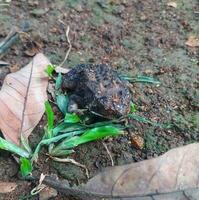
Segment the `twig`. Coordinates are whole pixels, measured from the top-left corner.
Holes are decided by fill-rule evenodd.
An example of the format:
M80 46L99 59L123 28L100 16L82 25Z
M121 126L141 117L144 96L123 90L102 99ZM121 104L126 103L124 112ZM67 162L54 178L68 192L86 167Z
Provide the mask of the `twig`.
M31 190L31 194L32 196L37 194L46 187L48 187L46 185L42 184L42 183L45 178L47 176L42 173L40 176L39 183L36 187Z
M5 39L1 42L0 43L0 58L2 58L5 53L12 45L16 43L19 38L19 36L17 28L15 28L11 30Z
M0 3L0 6L9 6L9 4L7 3Z
M87 178L89 179L89 174L88 170L86 166L74 160L75 159L65 158L51 157L50 156L51 159L58 162L69 163L73 164L84 169L85 169L85 173Z
M30 26L29 23L28 23L24 21L24 22L21 23L21 27L19 28L16 27L12 29L5 39L1 42L0 43L0 58L2 58L7 50L12 46L19 40L20 36L21 33L28 32L30 30Z
M102 143L106 150L109 157L111 161L111 166L114 166L114 162L111 154L107 146L103 141Z
M69 47L67 51L64 59L56 68L58 67L61 68L67 59L71 50L72 46L70 41L69 36L70 27L68 26L67 25L67 30L65 32L65 36L69 45ZM64 26L65 24L63 21L59 20Z

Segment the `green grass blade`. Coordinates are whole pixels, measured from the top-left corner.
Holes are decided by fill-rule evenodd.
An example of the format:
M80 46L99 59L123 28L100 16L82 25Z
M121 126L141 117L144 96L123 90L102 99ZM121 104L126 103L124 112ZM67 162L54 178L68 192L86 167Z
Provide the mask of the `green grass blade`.
M58 141L68 137L71 137L82 134L85 131L81 130L79 131L74 131L62 134L55 137L49 138L50 139L45 139L41 140L39 144L37 146L35 150L31 159L31 162L33 162L37 159L38 155L38 154L40 150L43 145L50 145L50 144L58 142Z
M156 84L160 84L160 82L152 77L144 76L138 76L134 77L126 76L122 76L122 78L128 81L133 83L137 82L148 83Z
M69 101L68 96L63 95L65 94L61 94L56 97L57 105L61 112L65 115L67 111L68 103Z
M21 157L20 160L20 170L22 177L23 177L27 176L31 174L33 167L32 169L32 165L30 161L31 160L29 160L26 158Z
M137 109L136 108L136 103L135 105L132 101L130 104L130 109L131 113L135 113Z
M88 142L95 140L98 140L108 136L115 136L119 134L121 134L121 130L113 126L101 126L103 127L98 127L88 130L81 136L80 137L78 141L78 145L83 143Z
M62 122L53 129L53 136L59 135L57 134L59 133L63 133L70 132L78 130L82 130L86 128L85 127L79 124L76 124L72 123L74 124Z
M55 66L51 64L49 64L49 66L48 64L45 70L45 71L49 77L53 77L53 73L55 70Z
M47 117L47 125L48 129L47 133L47 137L50 138L52 137L52 131L54 127L54 113L50 104L47 100L45 103L45 109Z
M65 123L76 123L80 122L80 119L78 115L74 113L66 113L64 120Z
M119 134L121 134L121 130L113 126L105 126L101 127L97 127L86 131L83 135L79 136L76 136L69 139L66 139L54 148L52 152L53 152L54 155L65 149L71 149L81 144L86 143L92 141L98 140L108 136L115 136Z
M62 75L63 74L59 73L55 83L55 89L58 90L61 88L62 80Z
M134 114L129 114L128 117L129 118L133 119L139 122L146 123L150 124L154 126L162 127L162 125L158 123L154 122L152 122L152 121L147 119L144 117Z
M27 151L12 143L0 137L0 149L2 149L8 151L9 151L18 155L22 157L29 158L30 156L29 152L27 152Z

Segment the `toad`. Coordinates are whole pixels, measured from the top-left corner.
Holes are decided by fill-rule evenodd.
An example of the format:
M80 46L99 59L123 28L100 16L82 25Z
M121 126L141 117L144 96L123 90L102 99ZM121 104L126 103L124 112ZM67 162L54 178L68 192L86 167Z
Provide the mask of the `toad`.
M71 69L68 73L63 76L62 89L70 92L68 108L68 112L78 113L78 110L85 109L90 112L99 116L110 119L120 117L125 115L130 112L130 107L131 95L128 87L126 82L119 77L118 73L109 66L105 64L80 64L75 67Z

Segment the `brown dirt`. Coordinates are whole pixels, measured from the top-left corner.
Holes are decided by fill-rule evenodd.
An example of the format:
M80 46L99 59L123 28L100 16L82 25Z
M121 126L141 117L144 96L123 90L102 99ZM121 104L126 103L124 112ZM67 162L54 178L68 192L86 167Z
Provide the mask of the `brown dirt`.
M157 1L151 0L146 1L136 0L95 1L91 0L85 1L76 0L60 1L62 0L52 1L45 0L41 1L31 0L23 1L13 1L7 6L0 6L0 41L4 38L12 27L19 24L23 19L31 23L32 30L30 34L32 39L40 44L44 52L54 64L59 64L62 60L68 47L65 37L65 28L59 20L70 26L70 34L72 49L65 66L70 67L83 62L108 63L121 72L132 75L145 75L152 76L161 81L161 86L137 83L133 85L133 99L138 109L137 113L153 121L172 125L171 129L159 128L146 124L131 121L134 127L127 135L105 141L113 157L115 165L120 165L158 156L169 149L189 143L198 141L199 135L199 116L198 112L199 104L199 79L198 60L199 56L197 48L190 48L185 45L187 38L191 35L199 36L197 0L176 0L177 8L168 6L166 0ZM91 177L111 164L106 151L101 141L79 146L71 157L88 167ZM38 174L42 172L49 173L57 173L60 177L65 178L73 185L86 181L85 173L82 169L70 164L58 164L49 160L45 162L45 155L41 155L38 164L34 173ZM23 66L31 59L26 50L30 48L30 44L23 40L6 53L3 59L13 65ZM18 166L8 153L0 151L0 180L13 181L18 182ZM31 183L19 181L19 189L13 193L0 196L0 199L17 199L21 196L28 195L33 186ZM144 148L140 150L133 147L130 142L131 134L139 134L144 138L145 144ZM44 117L33 134L43 135L43 127L46 122ZM0 68L0 87L8 69ZM37 142L38 138L31 137L32 143ZM67 199L60 195L55 199Z

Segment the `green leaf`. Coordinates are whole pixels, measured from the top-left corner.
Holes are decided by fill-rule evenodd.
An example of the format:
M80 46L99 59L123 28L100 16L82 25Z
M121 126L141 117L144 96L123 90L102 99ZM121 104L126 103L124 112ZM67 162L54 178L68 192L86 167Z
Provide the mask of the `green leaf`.
M63 123L58 124L53 130L53 136L55 136L59 133L61 132L62 133L71 132L73 131L85 129L85 127L81 126L83 125L78 124L62 122Z
M67 111L68 103L69 101L68 96L66 96L63 94L59 95L56 97L57 104L61 112L65 115Z
M80 122L80 119L78 115L74 113L66 113L64 120L64 122L69 123L76 123Z
M49 64L49 66L48 64L45 70L45 71L49 77L53 77L53 75L52 75L55 70L55 66L51 64Z
M78 130L80 131L74 131L66 133L64 133L55 137L49 138L50 139L45 139L41 140L39 144L37 145L35 150L32 156L31 161L32 162L33 162L37 159L38 155L38 154L40 150L43 145L50 145L50 144L58 142L58 141L63 139L66 138L70 137L70 138L74 136L82 134L85 131L81 130Z
M120 134L121 134L121 130L113 126L103 126L101 127L96 127L91 129L87 131L81 136L80 137L78 141L78 145L83 143L95 140L98 140L108 136L114 136Z
M22 177L25 177L31 174L32 170L32 166L31 161L26 158L21 157L20 160L20 170Z
M81 144L86 143L92 141L98 140L108 136L115 136L119 134L121 134L121 130L113 126L104 126L102 127L97 127L86 131L83 135L79 136L75 136L69 139L66 139L58 145L52 150L53 155L59 154L59 152L65 149L71 149Z
M12 143L0 137L0 149L2 149L8 151L9 151L18 155L22 157L26 157L26 158L30 157L29 151L28 153L27 151Z
M45 109L47 116L47 127L48 125L47 132L47 137L50 138L52 137L52 131L54 127L54 113L50 104L47 100L45 103Z
M61 88L62 80L62 75L63 74L59 73L55 83L55 89L58 90Z
M131 113L132 113L136 112L137 108L136 110L136 103L135 105L132 101L130 104L130 109Z
M160 84L161 83L152 77L144 76L139 75L139 76L134 77L126 76L121 76L122 78L128 81L133 83L137 82L148 83L156 84Z

